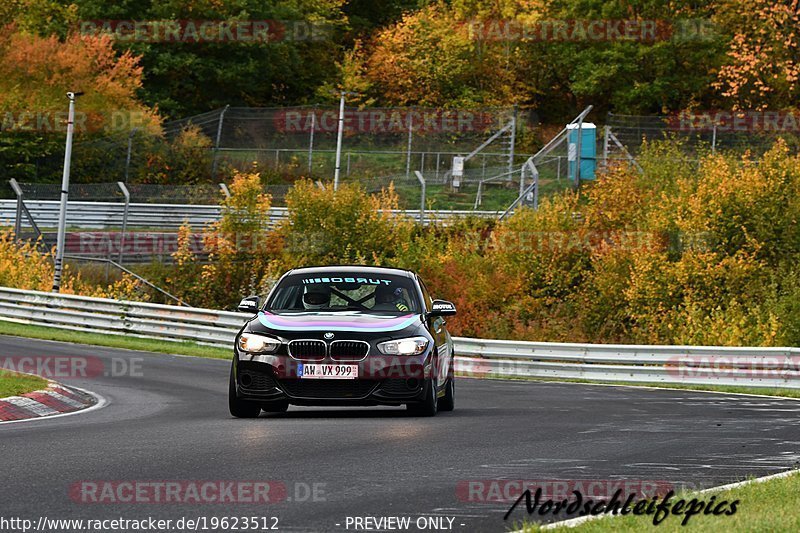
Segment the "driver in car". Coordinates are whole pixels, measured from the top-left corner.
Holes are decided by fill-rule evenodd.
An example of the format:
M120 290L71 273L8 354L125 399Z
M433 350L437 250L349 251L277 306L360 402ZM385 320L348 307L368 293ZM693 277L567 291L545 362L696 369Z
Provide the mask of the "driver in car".
M375 291L375 304L372 309L378 311L395 311L408 312L410 309L407 302L403 297L403 289L399 287L395 288L388 286L378 286Z
M305 291L303 297L303 305L306 310L320 310L330 306L331 294L331 288L326 285L311 285L305 287Z

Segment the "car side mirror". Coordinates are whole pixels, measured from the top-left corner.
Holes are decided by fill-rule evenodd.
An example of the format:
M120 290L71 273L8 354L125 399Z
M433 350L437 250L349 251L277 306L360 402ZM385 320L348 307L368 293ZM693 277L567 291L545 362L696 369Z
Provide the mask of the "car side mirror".
M260 306L260 298L257 296L249 296L241 300L237 308L237 311L245 313L256 313Z
M451 316L456 315L457 311L455 305L451 302L437 299L432 301L432 308L430 312L429 311L429 316Z

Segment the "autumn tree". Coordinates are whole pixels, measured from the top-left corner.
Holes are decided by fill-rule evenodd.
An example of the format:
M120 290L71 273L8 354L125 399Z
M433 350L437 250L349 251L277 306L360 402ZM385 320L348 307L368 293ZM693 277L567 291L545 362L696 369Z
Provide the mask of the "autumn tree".
M344 73L355 73L365 76L371 92L381 102L394 105L461 106L486 105L504 105L516 98L521 81L517 67L521 60L519 48L515 45L503 46L490 46L472 37L470 23L450 6L438 2L413 13L407 13L400 22L378 32L370 42L365 43L363 52L347 59L343 68ZM345 85L358 85L357 81L345 79ZM353 67L354 62L362 68Z
M17 28L28 33L44 36L57 35L63 39L66 35L70 27L77 22L77 6L73 3L66 4L55 0L5 0L0 5L0 26L15 24Z
M381 103L402 105L466 106L519 104L536 108L544 121L559 121L572 116L577 109L591 102L599 112L644 113L666 113L693 105L713 105L715 96L710 88L717 68L723 63L726 31L692 32L692 21L710 21L715 14L716 2L707 0L679 7L670 2L611 2L596 0L577 2L561 0L455 0L451 2L440 1L404 17L401 21L379 31L370 41L365 41L361 51L344 62L341 69L346 85L368 82L370 97ZM653 39L558 39L536 31L547 24L618 20L657 21L667 28ZM524 36L509 30L515 25L528 31Z
M93 36L70 34L63 40L55 34L45 37L26 31L12 24L0 29L0 113L2 117L0 143L0 166L8 177L26 180L39 176L42 158L53 161L52 178L56 173L59 158L63 158L63 134L66 128L67 91L81 91L85 94L77 101L76 130L79 137L89 133L107 135L117 131L124 135L133 127L151 131L159 131L159 120L154 110L142 104L136 97L142 85L142 68L137 57L130 53L118 54L113 47L113 41L107 36Z
M142 87L142 68L137 57L130 53L117 54L114 50L112 38L103 35L95 36L71 34L63 41L56 36L42 37L18 30L12 25L0 30L0 109L5 113L17 114L25 111L39 114L65 111L67 102L65 94L68 90L82 91L79 108L87 117L82 125L89 131L111 127L112 112L141 113L136 119L146 126L157 124L155 113L137 100L136 91Z
M211 2L188 2L181 0L169 0L162 2L120 2L116 0L75 0L81 21L113 19L148 21L214 21L225 23L264 21L270 23L270 37L266 40L233 37L195 41L190 38L152 39L117 38L115 45L118 50L131 52L140 56L146 77L141 96L146 103L157 107L168 118L179 118L230 105L247 106L290 105L309 101L320 84L336 75L336 62L342 51L339 38L346 20L341 10L344 0L222 0Z
M729 62L721 68L715 85L735 109L750 109L783 108L796 105L800 92L798 81L800 74L800 2L793 0L786 2L774 2L767 0L738 0L726 3L726 13L730 15L731 25L737 29L729 45L727 53Z

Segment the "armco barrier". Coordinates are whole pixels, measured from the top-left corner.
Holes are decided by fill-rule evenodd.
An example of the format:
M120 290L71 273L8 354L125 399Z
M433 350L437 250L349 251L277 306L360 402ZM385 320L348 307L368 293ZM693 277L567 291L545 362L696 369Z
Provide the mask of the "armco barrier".
M220 205L195 205L132 203L129 205L128 228L147 228L177 230L186 220L193 228L198 229L218 219L220 215ZM104 202L84 202L77 201L68 203L67 216L67 225L74 228L97 229L121 227L124 213L124 203ZM57 226L60 205L58 201L25 200L25 204L40 228L52 228ZM432 221L445 222L454 218L467 216L498 217L501 212L493 211L472 211L439 210L424 212L426 224ZM16 200L0 199L0 225L13 225L16 215ZM274 225L287 217L287 209L283 207L271 207L270 212L270 223ZM420 212L416 210L397 211L415 220L419 219ZM27 227L28 221L23 218L23 227Z
M760 348L630 345L609 345L488 340L456 337L456 373L476 377L525 377L632 383L653 383L800 388L800 348ZM236 333L247 318L247 314L128 301L123 301L0 287L0 319L74 330L130 335L174 341L191 341L231 348Z

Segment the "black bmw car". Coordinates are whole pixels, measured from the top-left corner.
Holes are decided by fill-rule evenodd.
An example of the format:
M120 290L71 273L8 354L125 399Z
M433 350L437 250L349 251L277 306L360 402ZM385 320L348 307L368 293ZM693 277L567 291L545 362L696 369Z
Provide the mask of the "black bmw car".
M236 336L229 392L230 413L235 417L250 418L259 416L260 412L284 412L291 405L405 405L412 414L433 416L439 411L454 410L453 342L446 328L445 317L457 313L451 302L432 299L421 278L410 270L357 266L296 268L283 275L263 303L257 296L241 300L239 311L255 313Z

